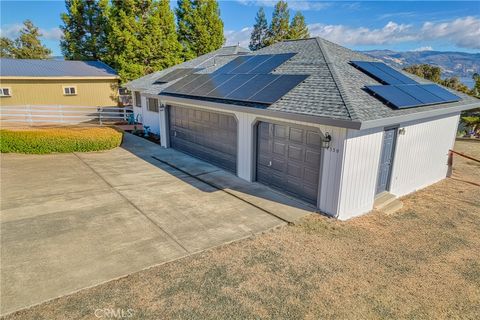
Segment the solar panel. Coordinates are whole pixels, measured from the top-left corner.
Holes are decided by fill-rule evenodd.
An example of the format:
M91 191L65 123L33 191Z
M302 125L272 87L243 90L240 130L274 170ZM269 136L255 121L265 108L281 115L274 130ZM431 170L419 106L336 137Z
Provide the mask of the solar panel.
M188 84L192 82L198 78L202 76L204 76L204 74L191 74L179 80L170 86L163 90L163 92L170 93L176 93L181 89Z
M269 84L281 76L278 75L268 74L255 75L250 81L249 81L244 84L226 96L224 97L227 99L249 101L248 98L252 96Z
M424 89L422 85L400 85L402 86L397 86L398 88L416 99L425 104L441 103L445 101L441 98L433 94L426 90Z
M251 73L252 70L258 66L262 64L273 57L272 55L258 55L254 56L246 62L242 64L236 68L230 71L230 73L236 73L234 74L243 73Z
M238 67L242 64L254 57L252 56L240 56L231 61L215 71L214 73L229 73L233 70Z
M404 84L419 84L416 81L408 77L396 70L383 63L379 62L371 62L369 63L384 72L394 77L400 81Z
M418 83L390 67L384 64L379 62L357 61L351 61L352 64L366 73L372 77L385 84L393 85L410 84L416 84Z
M228 80L235 76L236 75L230 74L212 74L208 75L210 76L208 80L202 85L191 92L192 95L200 96L204 96Z
M272 71L283 63L291 58L296 54L294 53L287 53L283 54L276 54L274 55L269 59L252 70L251 71L250 73L258 73L260 74L264 73L268 73Z
M282 75L270 84L269 84L253 96L249 98L249 101L261 103L271 104L275 102L285 95L291 90L306 79L309 75Z
M234 74L244 73L265 74L270 72L288 60L296 54L294 53L287 53L283 54L257 55L242 56L238 57L217 70L213 73L236 73Z
M459 101L459 97L434 84L418 84L414 85L401 85L367 86L366 88L380 97L387 102L398 108L407 108L421 106Z
M408 108L422 105L423 103L396 87L398 86L388 85L377 85L375 86L367 86L366 88L374 93L380 97L387 102L398 108Z
M200 76L195 78L192 82L190 82L181 88L180 91L184 94L189 94L196 89L202 85L207 81L209 80L210 75L208 74L201 74Z
M205 95L208 97L213 98L218 98L222 99L235 90L241 86L255 77L255 75L251 74L237 74L211 91Z
M441 98L446 102L453 102L461 100L461 98L445 89L437 85L433 84L426 84L421 86L423 87L423 88L433 94Z
M180 69L176 69L157 79L156 79L154 83L157 84L166 83L180 78L193 73L197 71L201 70L201 68L178 68Z

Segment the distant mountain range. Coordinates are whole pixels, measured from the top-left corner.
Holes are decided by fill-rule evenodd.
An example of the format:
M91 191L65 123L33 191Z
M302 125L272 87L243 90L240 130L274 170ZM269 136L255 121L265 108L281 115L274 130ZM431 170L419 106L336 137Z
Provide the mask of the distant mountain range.
M399 68L403 68L415 64L429 64L438 66L442 69L443 77L458 76L467 86L472 86L473 82L472 77L474 73L480 73L480 53L451 52L431 51L419 51L399 52L388 50L371 50L369 51L363 51L363 53L382 60L386 63Z

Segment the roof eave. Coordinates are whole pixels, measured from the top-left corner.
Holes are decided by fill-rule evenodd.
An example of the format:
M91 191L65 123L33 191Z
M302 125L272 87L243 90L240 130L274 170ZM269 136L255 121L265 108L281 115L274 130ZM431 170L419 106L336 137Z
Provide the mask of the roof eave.
M254 114L261 116L275 117L275 118L298 121L329 126L340 127L354 129L360 129L361 123L357 121L346 120L323 117L313 115L294 113L272 110L249 107L208 101L178 97L168 95L143 93L143 95L147 97L160 99L164 104L173 103L177 103L185 106L198 107L205 107L218 109L228 111L236 111Z
M388 126L400 124L411 121L426 119L438 116L453 114L463 111L478 108L480 108L480 99L479 102L476 102L450 107L434 109L402 115L391 117L372 120L362 121L359 130L368 129Z

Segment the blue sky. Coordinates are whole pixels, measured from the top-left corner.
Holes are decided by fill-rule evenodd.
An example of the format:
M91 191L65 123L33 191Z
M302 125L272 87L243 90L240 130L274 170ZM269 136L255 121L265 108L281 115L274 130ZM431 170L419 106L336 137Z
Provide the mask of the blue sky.
M296 10L303 11L312 36L320 36L357 50L386 49L403 51L426 50L480 52L480 1L354 1L288 1L293 16ZM15 37L23 20L30 19L39 27L44 35L43 39L46 45L53 50L54 55L60 55L59 42L61 32L58 27L61 23L60 14L64 9L64 1L1 1L1 36ZM269 21L276 1L260 0L231 0L229 1L219 1L222 18L224 22L227 44L239 44L247 46L251 30L257 10L263 5ZM173 8L177 2L172 2Z

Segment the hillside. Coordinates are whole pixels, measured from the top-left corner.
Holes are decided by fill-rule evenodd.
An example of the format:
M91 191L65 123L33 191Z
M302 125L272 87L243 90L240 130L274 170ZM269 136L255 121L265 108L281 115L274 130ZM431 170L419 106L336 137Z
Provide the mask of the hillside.
M431 51L421 51L399 52L388 50L372 50L370 51L363 51L363 53L370 55L396 67L402 68L414 64L429 64L438 66L442 68L444 78L445 77L458 76L466 84L470 86L473 84L472 77L473 73L480 73L480 53L451 52Z

